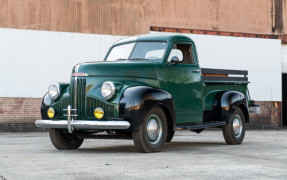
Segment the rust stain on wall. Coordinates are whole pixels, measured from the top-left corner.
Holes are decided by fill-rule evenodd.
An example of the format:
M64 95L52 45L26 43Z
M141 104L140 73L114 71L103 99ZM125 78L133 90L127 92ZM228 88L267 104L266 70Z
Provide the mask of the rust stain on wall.
M282 14L283 22L283 34L286 34L287 36L287 0L282 0L282 8L283 16Z
M272 0L206 0L202 1L194 0L160 0L156 1L148 0L53 0L27 0L23 1L13 0L0 0L0 27L5 28L12 28L42 30L88 33L122 35L131 35L149 33L150 26L173 27L191 29L197 29L232 32L239 32L259 34L282 34L287 32L283 25L287 23L286 0L276 0L277 22L278 31L272 33L272 16L271 14ZM282 10L280 16L280 5Z
M283 6L282 1L283 0L275 0L275 26L274 28L275 32L279 33L277 34L282 34L283 32L283 15L282 8L283 10L282 4Z

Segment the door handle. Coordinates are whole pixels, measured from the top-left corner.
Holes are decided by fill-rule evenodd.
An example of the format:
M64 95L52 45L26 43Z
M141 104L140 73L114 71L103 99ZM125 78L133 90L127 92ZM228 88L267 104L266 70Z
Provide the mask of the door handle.
M200 70L193 70L192 72L196 73L200 73L202 71Z

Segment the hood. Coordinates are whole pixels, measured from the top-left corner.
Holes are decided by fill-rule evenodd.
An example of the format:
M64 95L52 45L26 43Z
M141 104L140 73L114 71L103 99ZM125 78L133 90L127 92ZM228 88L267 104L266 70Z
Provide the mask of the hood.
M141 60L137 61L122 61L112 62L100 61L96 62L84 63L76 65L73 69L73 72L84 73L88 74L90 76L114 77L129 77L142 78L146 78L157 79L157 70L155 64L144 60Z

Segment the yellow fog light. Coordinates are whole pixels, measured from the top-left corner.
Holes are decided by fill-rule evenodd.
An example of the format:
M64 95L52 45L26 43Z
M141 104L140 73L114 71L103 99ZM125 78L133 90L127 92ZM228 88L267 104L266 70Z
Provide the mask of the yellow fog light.
M47 112L47 114L50 119L54 117L55 113L54 109L51 107L50 107Z
M104 115L104 113L103 109L98 107L98 109L97 107L94 111L94 115L97 119L101 119Z

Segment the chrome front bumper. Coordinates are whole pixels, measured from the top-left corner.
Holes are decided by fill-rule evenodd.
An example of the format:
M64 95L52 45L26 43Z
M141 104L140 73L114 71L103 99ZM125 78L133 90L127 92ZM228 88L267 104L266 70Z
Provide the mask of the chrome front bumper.
M81 130L108 130L123 129L127 129L130 127L130 123L127 121L96 121L78 120L74 120L70 121L64 120L36 120L35 124L37 127L50 128L55 128L72 130L73 131L74 129Z

